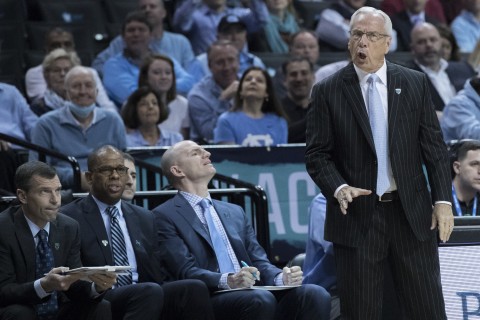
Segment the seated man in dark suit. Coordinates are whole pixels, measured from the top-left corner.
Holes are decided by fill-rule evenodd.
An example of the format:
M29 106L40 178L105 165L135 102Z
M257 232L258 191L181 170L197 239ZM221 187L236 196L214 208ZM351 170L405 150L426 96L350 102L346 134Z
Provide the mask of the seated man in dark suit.
M102 299L103 293L116 282L116 274L92 275L88 278L94 283L80 280L81 275L61 275L65 269L81 267L79 226L77 222L57 212L61 203L60 191L61 184L54 168L42 162L32 161L22 165L16 170L15 181L20 206L13 206L0 214L0 319L32 320L37 319L111 319L110 303Z
M411 49L414 59L406 64L407 67L425 73L429 82L431 98L440 119L441 118L444 107L463 87L467 79L474 76L475 72L469 64L465 62L446 61L442 58L441 43L441 37L436 27L429 23L420 23L413 28L411 34Z
M208 184L216 171L209 158L211 154L194 142L185 140L174 145L164 153L161 163L162 169L169 181L179 192L175 197L154 209L157 230L160 245L163 249L160 254L161 262L174 279L199 279L205 282L210 290L255 288L254 284L274 286L289 285L295 286L302 284L303 274L300 267L279 269L268 261L264 250L258 243L253 229L245 213L239 206L211 199L208 190ZM281 291L251 290L225 292L211 296L216 319L329 319L330 305L330 296L326 290L316 285L304 285Z
M411 40L411 31L416 25L424 22L428 22L436 25L440 23L440 21L433 17L432 17L425 12L426 0L403 0L405 6L405 10L399 12L392 16L391 20L393 29L397 32L397 51L409 51Z
M62 208L62 211L79 222L81 229L81 257L84 264L90 266L119 265L130 265L132 269L131 273L118 277L117 285L104 296L111 304L114 319L179 319L213 319L213 313L206 286L200 281L192 280L164 283L160 265L156 263L157 245L154 229L154 219L150 211L120 200L127 180L128 169L124 164L124 157L122 152L109 144L94 151L88 158L88 170L85 175L90 188L90 194L85 198L77 200Z

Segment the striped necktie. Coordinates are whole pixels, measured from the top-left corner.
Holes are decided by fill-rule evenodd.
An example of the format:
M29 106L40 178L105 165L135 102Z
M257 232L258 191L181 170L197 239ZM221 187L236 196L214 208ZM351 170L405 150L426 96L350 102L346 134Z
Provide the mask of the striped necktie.
M114 260L114 264L118 266L128 266L129 264L126 247L124 236L118 219L119 213L117 207L113 206L109 206L106 211L110 218L110 228L112 247L113 254ZM128 271L128 275L119 275L117 278L117 285L122 286L132 284L132 278L131 271Z
M54 260L53 253L48 243L48 236L47 232L42 228L37 234L38 239L38 243L36 249L36 279L40 279L54 267ZM36 305L36 308L38 319L44 320L51 319L55 319L58 308L57 292L53 291L50 298L46 302L42 303Z

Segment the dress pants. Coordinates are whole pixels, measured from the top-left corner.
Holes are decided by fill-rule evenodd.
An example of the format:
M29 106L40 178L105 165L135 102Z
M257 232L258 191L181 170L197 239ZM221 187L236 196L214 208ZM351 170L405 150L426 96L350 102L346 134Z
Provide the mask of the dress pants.
M356 248L333 244L336 258L338 289L341 302L342 320L374 320L381 319L385 268L390 268L402 313L402 318L411 319L434 320L441 320L446 319L445 308L441 284L436 232L432 231L431 237L425 241L419 241L415 236L407 220L400 201L396 200L391 202L378 203L372 214L372 220L363 244Z
M215 315L216 319L225 319L246 320L257 319L268 320L273 319L278 320L282 319L287 320L295 319L300 320L328 320L330 313L330 296L324 288L312 284L308 284L294 289L277 291L255 290L248 290L234 291L216 294L212 295L212 303L214 307Z
M111 308L110 303L105 300L101 300L98 302L88 301L80 303L71 302L60 305L57 317L58 320L108 320L112 319ZM16 304L4 308L0 308L0 320L36 320L37 318L35 307L32 305L24 305Z

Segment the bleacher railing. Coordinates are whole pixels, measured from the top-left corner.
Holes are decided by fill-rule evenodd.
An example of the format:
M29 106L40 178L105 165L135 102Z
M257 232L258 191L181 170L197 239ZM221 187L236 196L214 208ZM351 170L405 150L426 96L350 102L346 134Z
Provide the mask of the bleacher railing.
M11 136L0 132L0 140L6 141L10 143L15 145L20 146L30 151L34 151L38 153L38 160L46 163L46 156L56 158L60 160L68 162L71 166L73 171L74 183L74 191L81 191L81 171L78 162L75 157L71 156L67 156L58 152L45 148L17 138Z

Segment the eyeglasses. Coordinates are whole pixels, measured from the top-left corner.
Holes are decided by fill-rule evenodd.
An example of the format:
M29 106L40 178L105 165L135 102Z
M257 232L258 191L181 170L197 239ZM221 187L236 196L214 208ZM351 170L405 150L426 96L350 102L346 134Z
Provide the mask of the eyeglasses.
M127 174L128 172L128 167L124 166L113 167L109 166L103 166L105 167L100 167L94 170L93 171L105 176L109 176L113 175L114 171L116 171L118 175L122 176Z
M376 42L385 37L389 37L389 35L387 34L383 34L376 32L365 32L358 30L352 30L349 32L352 39L356 41L360 40L363 36L364 35L366 35L367 39L371 42Z

